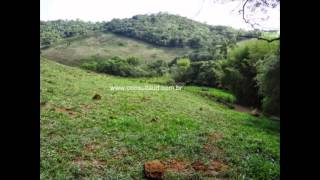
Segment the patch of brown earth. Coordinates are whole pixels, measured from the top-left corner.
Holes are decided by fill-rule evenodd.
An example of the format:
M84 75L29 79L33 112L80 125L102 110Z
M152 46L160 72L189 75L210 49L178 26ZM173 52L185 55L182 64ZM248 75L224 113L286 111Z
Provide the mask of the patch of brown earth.
M90 110L94 108L94 105L90 104L84 104L80 105L80 108L83 110Z
M144 173L146 178L149 179L162 179L165 173L168 171L181 173L182 172L188 174L193 172L194 171L199 172L205 176L211 177L221 175L229 170L229 166L223 163L222 161L218 160L212 160L208 163L206 164L200 161L196 161L190 165L190 163L180 160L170 160L166 161L152 160L154 161L149 161L144 164Z
M96 159L94 159L90 161L93 166L105 166L106 165L106 161L104 160Z
M149 161L145 163L144 164L144 174L147 179L155 179L159 180L163 179L163 177L165 170L165 165L158 160L151 160L153 161Z
M91 153L89 152L94 152L100 148L101 148L101 145L100 145L96 143L91 143L93 144L89 144L85 146L83 150L85 151L83 152Z
M177 172L184 171L188 170L189 168L188 162L187 164L186 162L179 160L171 160L167 162L165 162L165 166L166 170L171 171Z
M209 168L218 172L226 172L229 168L230 167L221 161L219 160L214 160L212 161L211 162Z
M209 164L204 164L203 162L197 161L191 164L194 170L201 173L206 176L216 176L226 172L229 168L230 167L222 162L223 161L217 160L213 160L208 163Z
M67 114L73 117L77 115L77 112L75 112L71 109L73 108L63 108L57 107L56 106L55 111Z
M261 115L262 114L259 110L255 108L255 109L239 105L235 104L233 105L234 109L235 110L241 112L245 112L251 114L252 116L256 116L257 117Z
M204 171L207 169L207 166L203 163L199 161L197 161L191 164L191 166L192 166L194 170L203 172Z
M91 166L98 168L104 167L106 165L106 161L98 159L86 159L82 157L78 157L80 156L76 157L73 161L74 164L80 167L80 169L83 169L88 167Z

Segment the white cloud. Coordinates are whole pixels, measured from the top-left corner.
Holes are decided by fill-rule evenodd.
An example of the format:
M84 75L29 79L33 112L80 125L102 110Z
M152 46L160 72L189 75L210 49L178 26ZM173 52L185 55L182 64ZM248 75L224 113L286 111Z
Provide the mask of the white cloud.
M40 19L43 20L70 19L76 19L78 18L87 21L108 21L114 18L128 18L138 14L145 14L161 12L167 12L173 14L177 14L202 22L213 25L226 25L238 28L242 28L246 29L251 28L243 20L241 16L236 12L232 12L240 2L234 2L222 4L215 4L210 0L40 0L41 5L40 12ZM270 20L263 24L268 28L279 28L279 10L273 10L268 13L271 15ZM200 14L196 13L201 9Z

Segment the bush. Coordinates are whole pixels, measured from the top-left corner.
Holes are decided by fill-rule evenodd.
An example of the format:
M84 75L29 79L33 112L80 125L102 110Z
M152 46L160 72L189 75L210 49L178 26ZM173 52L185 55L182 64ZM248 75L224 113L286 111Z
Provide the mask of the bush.
M109 59L104 59L100 57L91 57L91 59L82 60L86 62L81 65L82 68L98 72L127 77L146 77L161 76L167 72L168 68L167 63L161 60L157 60L157 61L146 64L141 63L141 62L138 58L134 57L128 57L127 59L123 59L119 57L116 56Z
M128 64L136 66L140 64L140 60L138 58L131 56L129 57L125 60L129 63Z
M195 51L193 52L187 56L191 59L190 60L194 62L195 61L203 61L214 60L214 57L208 52Z
M161 76L168 72L168 65L165 61L161 60L157 60L157 61L152 62L148 64L148 69L152 71L153 71L155 77L156 76Z
M190 60L187 58L182 58L178 59L176 64L172 66L171 71L171 73L175 82L186 82L187 79L186 74L187 71L190 65Z
M81 68L86 69L92 71L96 71L97 69L97 63L95 62L86 62L88 63L83 63L81 66Z
M223 70L222 85L233 92L236 96L239 103L244 105L257 107L259 108L261 107L263 95L259 91L259 86L262 85L257 83L258 65L260 61L262 62L266 61L266 57L270 56L276 52L279 46L279 43L269 43L262 41L255 40L253 41L249 41L231 50L228 56L228 59L223 63L222 68Z
M168 79L170 80L167 80L165 84L168 86L175 86L176 84L174 80L172 79Z
M264 60L266 61L261 61L259 65L258 66L258 71L257 80L259 87L259 93L264 96L262 103L262 106L263 110L266 114L270 114L279 116L280 114L280 60L279 55L270 55Z
M183 82L187 84L192 84L204 86L220 87L221 85L220 78L221 80L222 72L220 62L216 61L199 61L190 63L190 61L188 61L184 58L177 61L177 65L172 67L171 71L175 74L174 79L178 82Z
M191 67L189 68L188 77L193 80L191 81L193 84L200 85L216 87L220 87L220 83L221 73L219 64L215 61L200 61L198 62L192 63Z
M239 70L233 67L228 67L224 69L224 75L222 79L222 81L225 87L233 93L237 98L238 103L249 106L254 106L259 107L260 103L260 98L257 93L258 89L254 80L253 80L255 76L249 75L245 75Z
M190 59L188 58L182 58L178 60L177 63L178 67L180 68L187 69L190 65Z
M97 65L97 71L99 72L111 74L120 76L129 77L139 77L144 75L144 72L140 69L135 66L136 65L129 64L127 60L121 59L117 57L114 57L114 58L100 62Z
M181 59L186 58L190 60L190 64L192 62L203 61L207 61L214 60L214 57L208 52L200 51L196 50L191 53L187 55L185 55L178 57L175 58L168 64L170 67L178 63L176 62Z

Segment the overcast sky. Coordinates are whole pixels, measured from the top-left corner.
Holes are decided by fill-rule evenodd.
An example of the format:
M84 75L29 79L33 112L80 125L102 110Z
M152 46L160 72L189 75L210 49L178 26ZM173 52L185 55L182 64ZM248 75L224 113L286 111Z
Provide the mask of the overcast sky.
M213 25L225 25L237 28L249 29L251 27L245 23L237 11L231 11L234 10L240 10L239 1L222 4L213 3L213 0L40 0L41 5L40 10L40 20L74 19L78 18L85 21L108 21L114 18L129 18L137 14L147 14L161 12L167 12L171 14L177 14L198 21ZM263 23L262 24L265 29L279 29L280 25L280 18L279 9L275 9L268 12L270 16L269 20Z

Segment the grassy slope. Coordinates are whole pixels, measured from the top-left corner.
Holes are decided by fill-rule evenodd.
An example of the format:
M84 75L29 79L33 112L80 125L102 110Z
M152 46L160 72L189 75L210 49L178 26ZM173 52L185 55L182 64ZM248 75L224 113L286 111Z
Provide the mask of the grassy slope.
M135 56L142 59L146 61L150 61L160 59L167 61L170 61L176 57L184 54L190 49L184 48L173 48L157 47L147 43L129 38L116 35L109 33L97 33L91 36L82 38L77 38L71 42L70 47L65 43L61 43L51 48L46 49L42 51L42 55L46 57L67 65L79 65L81 59L88 58L95 55L106 57L118 56L124 58L130 56Z
M40 179L61 179L82 177L116 179L131 179L131 177L142 178L143 163L148 160L157 159L163 160L178 159L190 164L198 160L205 163L212 159L219 159L231 167L226 176L238 177L240 179L247 179L251 177L255 179L279 179L279 124L263 118L256 118L246 114L227 109L209 100L187 91L152 91L138 92L112 91L108 88L113 85L146 85L143 81L139 81L111 76L92 73L58 64L54 62L41 59L41 160L40 164L41 172ZM201 174L197 174L193 169L184 172L168 173L164 176L168 179L186 178L192 176L205 176ZM97 93L101 95L103 99L94 101L92 97ZM215 141L217 136L221 141ZM221 148L221 152L214 149Z
M229 103L234 103L236 101L236 97L233 95L225 91L220 89L204 87L192 86L187 86L186 88L185 86L185 90L191 92L202 95L206 95L210 96L215 97Z

